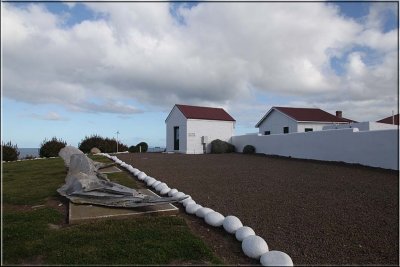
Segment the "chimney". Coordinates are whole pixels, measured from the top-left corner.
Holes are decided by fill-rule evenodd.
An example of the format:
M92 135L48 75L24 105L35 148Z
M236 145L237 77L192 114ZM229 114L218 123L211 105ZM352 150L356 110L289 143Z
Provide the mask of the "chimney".
M342 118L342 111L336 111L336 117L341 118Z

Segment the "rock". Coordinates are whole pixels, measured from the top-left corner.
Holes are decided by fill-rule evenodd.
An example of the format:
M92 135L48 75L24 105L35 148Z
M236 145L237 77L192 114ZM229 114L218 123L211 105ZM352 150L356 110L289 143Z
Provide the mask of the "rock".
M169 190L168 196L172 196L174 194L178 192L178 190L174 188L173 190L172 188L170 192Z
M237 217L233 216L227 216L224 220L223 224L223 228L229 233L231 234L235 234L235 233L239 228L243 227L243 225L239 219Z
M140 180L144 180L147 176L147 174L143 172L139 172L141 173L138 173L137 178Z
M150 186L154 188L162 182L160 181L156 181Z
M82 151L75 147L71 146L66 146L60 150L58 154L64 161L64 165L67 167L69 167L70 163L70 159L71 155L76 154L84 154Z
M91 154L96 154L101 153L100 149L99 149L95 147L93 147L90 151Z
M225 218L223 215L217 212L213 211L214 212L207 213L204 218L205 218L205 222L210 225L216 227L218 227L222 225Z
M191 200L192 199L190 195L185 195L188 197L183 200L178 202L181 203L182 203L186 200Z
M186 199L182 201L183 206L185 207L191 204L196 204L196 202L192 199Z
M96 166L94 165L93 161L84 154L74 154L70 156L69 169L68 173L76 173L81 172L87 174L96 174L97 170Z
M150 177L147 181L147 183L146 181L147 186L151 186L153 183L157 181L157 180L149 176L148 176L145 178Z
M264 239L259 236L255 235L252 235L245 238L242 243L242 249L245 254L246 255L251 258L259 260L261 256L267 252L268 252L268 246Z
M127 169L129 172L133 173L134 168L130 165L127 167Z
M165 188L163 188L160 192L161 195L164 195L168 193L171 189L172 188L167 187Z
M207 214L214 211L214 210L211 209L206 207L203 207L201 208L196 211L196 215L197 217L204 218L206 214Z
M158 192L159 192L163 189L167 187L168 187L166 183L161 183L157 185L154 189Z
M172 197L177 198L181 198L185 196L186 196L186 194L182 192L178 192L174 194L173 193Z
M132 172L134 176L137 176L141 171L135 168L134 168Z
M265 253L261 256L260 261L261 265L266 266L293 266L293 262L290 256L283 252L279 251L270 251Z
M236 239L241 242L242 241L247 237L253 235L255 235L255 233L253 229L247 226L244 226L238 229L237 230L235 234Z
M189 214L195 214L197 210L200 210L198 209L202 208L202 206L197 204L189 204L191 205L187 205L186 208L186 212Z

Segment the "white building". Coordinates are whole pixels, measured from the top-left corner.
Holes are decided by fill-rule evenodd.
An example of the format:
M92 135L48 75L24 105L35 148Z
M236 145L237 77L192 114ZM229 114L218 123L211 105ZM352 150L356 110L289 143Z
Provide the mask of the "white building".
M235 121L224 109L220 108L200 107L196 106L180 105L176 104L172 109L165 121L166 125L166 152L176 152L190 154L198 154L209 153L211 150L210 144L212 140L218 139L229 142L233 134Z
M336 116L317 108L302 108L280 107L272 107L255 126L259 128L259 133L263 135L277 134L299 132L318 131L323 130L323 127L328 125L347 124L354 121L342 117L342 111L336 111Z
M394 129L398 129L399 126L394 124L394 125L383 123L365 121L367 122L359 122L346 124L328 125L323 127L323 130L345 129L348 128L356 128L360 131L366 131L383 130Z

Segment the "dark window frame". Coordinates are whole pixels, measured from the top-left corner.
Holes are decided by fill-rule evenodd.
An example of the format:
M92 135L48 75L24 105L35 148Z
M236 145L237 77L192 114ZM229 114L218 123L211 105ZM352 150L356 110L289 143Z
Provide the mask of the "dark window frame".
M285 127L283 127L283 133L285 134L289 133L289 127L287 126Z
M305 128L305 132L313 132L313 128Z

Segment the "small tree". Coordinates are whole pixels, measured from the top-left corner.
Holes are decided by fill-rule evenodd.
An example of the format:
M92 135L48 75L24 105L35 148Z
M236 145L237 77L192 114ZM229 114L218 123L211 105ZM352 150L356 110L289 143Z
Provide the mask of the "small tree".
M66 142L61 139L56 139L58 138L54 137L49 141L48 142L46 138L40 145L39 153L40 157L57 157L60 150L66 146Z
M10 140L9 142L5 143L6 144L2 143L2 160L5 161L14 161L18 159L20 153L16 144L14 145L13 145Z
M136 146L139 152L147 152L148 148L148 144L145 142L141 142L136 145Z

